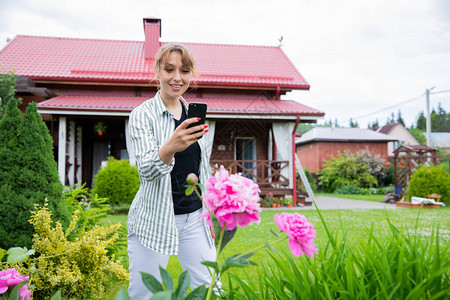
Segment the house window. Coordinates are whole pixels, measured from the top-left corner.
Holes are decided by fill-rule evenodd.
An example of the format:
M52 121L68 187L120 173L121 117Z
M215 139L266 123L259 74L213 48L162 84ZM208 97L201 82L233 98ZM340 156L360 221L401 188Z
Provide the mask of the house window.
M394 141L393 144L393 150L396 150L399 146L399 142L398 141Z

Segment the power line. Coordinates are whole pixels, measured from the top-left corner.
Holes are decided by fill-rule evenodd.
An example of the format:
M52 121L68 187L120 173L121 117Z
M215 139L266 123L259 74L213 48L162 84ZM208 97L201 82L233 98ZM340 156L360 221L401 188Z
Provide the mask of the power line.
M450 90L442 90L444 91L430 92L430 95L443 93L447 93L450 92Z
M342 122L338 122L338 124L348 123L351 119L352 121L367 117L372 115L377 114L384 111L389 110L393 108L397 107L406 103L414 101L419 99L425 95L425 93L422 93L421 95L414 97L391 106L384 108L380 110L363 115L355 118L352 118Z

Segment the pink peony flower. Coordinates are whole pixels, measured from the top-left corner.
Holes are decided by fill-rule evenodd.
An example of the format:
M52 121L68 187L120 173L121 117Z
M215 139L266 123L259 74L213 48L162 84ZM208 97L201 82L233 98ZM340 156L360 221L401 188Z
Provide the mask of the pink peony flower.
M261 208L259 202L260 198L259 194L260 190L258 185L251 180L239 174L230 174L221 166L214 176L209 178L205 186L207 191L203 196L204 202L208 209L201 214L201 217L206 218L208 225L213 226L211 219L210 212L212 211L223 229L224 223L227 230L233 230L237 225L244 227L254 222L259 223L260 219L259 215Z
M29 277L27 276L21 276L19 272L17 272L13 267L12 269L8 269L0 272L0 294L2 294L6 293L9 288L11 287L11 289L21 282L29 279ZM31 292L27 290L27 284L24 285L24 286L19 289L19 299L22 300L26 300L30 299L31 293Z
M289 246L292 253L297 256L301 256L304 252L308 256L313 257L313 253L317 253L319 249L315 248L314 239L316 236L316 232L313 227L313 226L304 216L297 213L282 213L274 216L275 222L280 230L286 232L289 239Z

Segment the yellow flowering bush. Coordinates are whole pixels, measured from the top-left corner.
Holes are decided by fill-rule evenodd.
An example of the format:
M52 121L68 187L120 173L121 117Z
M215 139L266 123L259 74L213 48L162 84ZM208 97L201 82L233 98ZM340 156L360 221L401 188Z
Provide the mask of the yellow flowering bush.
M69 241L68 236L76 228L79 212L74 213L69 227L65 232L59 222L52 226L51 213L47 207L47 202L41 207L36 206L36 211L33 211L30 221L36 232L33 237L33 248L40 256L29 261L29 268L36 268L31 280L33 287L33 297L40 299L54 295L60 289L64 298L89 299L100 299L105 293L108 286L113 282L127 281L129 275L114 255L108 256L107 247L111 246L119 237L117 232L122 224L115 224L108 227L102 227L98 226L78 234Z

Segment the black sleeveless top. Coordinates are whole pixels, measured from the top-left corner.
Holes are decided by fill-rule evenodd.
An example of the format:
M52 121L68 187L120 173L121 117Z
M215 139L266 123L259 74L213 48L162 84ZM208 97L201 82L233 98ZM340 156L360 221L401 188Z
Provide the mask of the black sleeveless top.
M195 192L188 196L185 195L185 191L187 187L186 179L188 174L193 173L199 178L199 171L201 155L201 151L198 142L195 142L183 151L175 153L175 164L171 173L172 191L174 210L175 215L191 213L201 208L202 204L201 200ZM174 119L176 129L187 117L187 115L183 107L181 119L179 120ZM201 195L201 191L198 186L197 189Z

